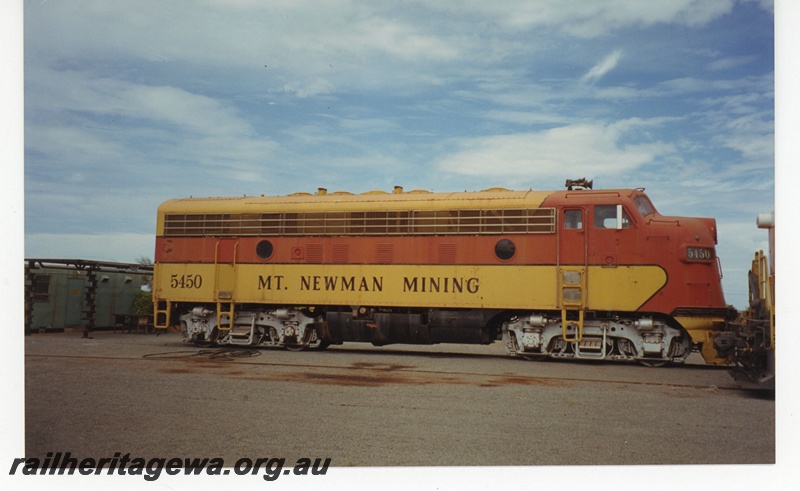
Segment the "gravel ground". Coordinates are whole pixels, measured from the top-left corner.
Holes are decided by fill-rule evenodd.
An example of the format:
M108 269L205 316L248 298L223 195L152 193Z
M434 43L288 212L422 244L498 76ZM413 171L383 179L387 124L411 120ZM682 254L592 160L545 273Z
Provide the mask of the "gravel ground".
M318 352L297 353L276 349L237 351L205 350L181 343L178 334L155 335L97 332L92 339L81 339L80 333L32 335L25 338L25 454L29 457L59 451L90 457L109 457L118 452L144 457L221 457L229 466L239 458L331 458L331 466L523 466L713 464L769 464L775 462L775 399L756 392L739 390L724 368L706 366L693 354L686 366L653 368L624 363L549 361L530 362L506 357L499 342L489 346L391 346L379 348L351 343Z

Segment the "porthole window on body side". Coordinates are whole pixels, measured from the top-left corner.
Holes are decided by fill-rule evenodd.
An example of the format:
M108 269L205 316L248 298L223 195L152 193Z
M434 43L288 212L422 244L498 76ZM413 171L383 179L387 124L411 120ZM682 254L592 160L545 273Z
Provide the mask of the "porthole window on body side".
M258 256L262 259L268 259L272 256L273 252L273 246L271 242L267 240L263 240L258 243L256 248L256 252Z
M514 243L510 240L506 239L502 239L496 243L495 250L495 255L501 260L508 260L514 257L516 251L516 247Z

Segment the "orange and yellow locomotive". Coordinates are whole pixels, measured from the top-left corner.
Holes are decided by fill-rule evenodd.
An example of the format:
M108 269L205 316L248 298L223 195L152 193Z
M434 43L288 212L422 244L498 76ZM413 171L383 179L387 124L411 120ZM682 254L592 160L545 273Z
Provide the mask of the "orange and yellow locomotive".
M717 236L715 219L660 216L642 189L591 190L591 182L567 181L567 191L516 191L494 188L478 192L377 191L360 194L320 191L279 197L193 198L170 200L159 206L153 288L157 328L179 325L187 341L239 345L272 345L295 349L318 348L349 342L429 344L504 342L510 354L528 357L567 357L632 360L651 365L681 361L698 348L707 362L721 363L711 341L731 316L722 293L720 268L715 251Z

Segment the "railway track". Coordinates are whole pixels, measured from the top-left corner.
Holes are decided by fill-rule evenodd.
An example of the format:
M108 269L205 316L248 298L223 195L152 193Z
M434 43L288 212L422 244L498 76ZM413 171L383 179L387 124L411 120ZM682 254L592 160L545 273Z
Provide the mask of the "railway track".
M162 351L140 355L30 354L26 357L96 360L138 363L159 362L179 365L182 369L161 368L164 373L221 374L229 378L253 379L329 385L372 386L399 384L469 384L481 386L515 385L546 386L562 386L566 384L593 383L613 385L683 388L713 391L747 391L725 379L726 367L707 365L688 365L650 369L629 364L611 362L602 365L614 372L612 378L584 375L598 366L596 362L589 363L557 360L537 362L528 362L494 354L444 353L429 354L424 352L351 349L337 349L335 355L344 356L348 354L364 359L375 355L407 363L357 361L344 366L325 354L324 358L332 363L319 363L320 358L311 353L289 354L290 360L270 361L261 354L287 355L283 350L263 349L190 348L172 351ZM499 362L505 370L440 369L417 366L420 360L454 359L471 365L480 364L488 359ZM723 382L681 382L675 380L675 373L711 375ZM542 366L547 366L546 374L532 373ZM648 379L641 378L644 371Z

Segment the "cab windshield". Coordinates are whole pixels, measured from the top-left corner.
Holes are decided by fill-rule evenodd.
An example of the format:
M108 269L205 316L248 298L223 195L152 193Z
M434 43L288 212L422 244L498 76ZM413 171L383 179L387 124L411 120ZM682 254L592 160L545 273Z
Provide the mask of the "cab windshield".
M656 211L649 199L645 195L640 195L633 200L636 207L640 214L644 217L651 214L655 213Z

